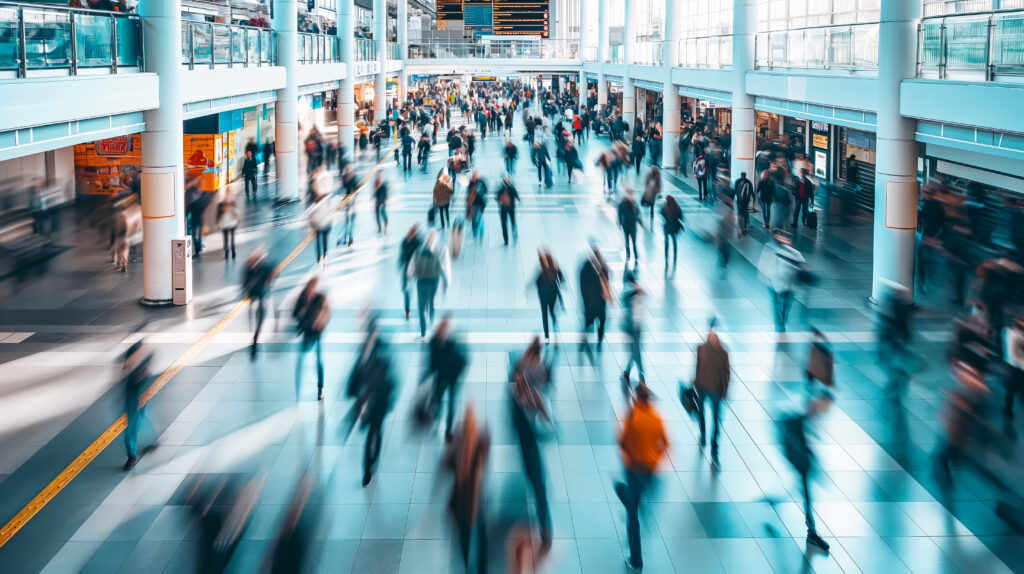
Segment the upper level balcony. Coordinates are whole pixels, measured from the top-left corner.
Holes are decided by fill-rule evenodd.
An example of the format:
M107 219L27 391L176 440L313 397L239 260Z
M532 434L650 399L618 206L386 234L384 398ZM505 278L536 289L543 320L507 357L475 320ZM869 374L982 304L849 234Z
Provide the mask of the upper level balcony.
M206 22L183 21L181 31L182 64L189 69L206 68L212 69L221 68L273 66L277 63L277 45L275 32L271 29L246 26ZM301 61L303 53L301 47L298 55Z
M20 78L112 74L143 70L144 61L141 20L134 14L0 2L0 78Z
M876 75L878 66L878 22L847 25L819 26L787 30L761 32L756 35L755 50L755 68L759 70L790 69L801 69L821 71L835 71L845 74Z
M730 69L732 65L733 39L732 35L713 35L715 36L698 37L683 39L679 41L676 54L678 59L676 63L679 67L716 70Z
M410 45L408 60L435 59L490 59L579 60L578 43L560 40L527 39L529 40L493 40L474 42L447 42L441 41Z
M917 76L921 78L1010 83L1024 83L1024 10L963 14L924 18L919 25L919 42Z

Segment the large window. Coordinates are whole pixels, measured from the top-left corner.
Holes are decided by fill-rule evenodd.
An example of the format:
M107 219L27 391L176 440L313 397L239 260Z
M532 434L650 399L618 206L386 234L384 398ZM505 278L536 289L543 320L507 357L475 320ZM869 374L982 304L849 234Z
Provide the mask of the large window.
M1005 10L1024 9L1024 0L923 0L923 16L927 17L934 16Z
M880 0L758 0L758 32L798 29L802 28L860 23L878 22L880 15Z
M680 32L680 37L684 39L732 34L733 8L733 0L677 0L676 17Z

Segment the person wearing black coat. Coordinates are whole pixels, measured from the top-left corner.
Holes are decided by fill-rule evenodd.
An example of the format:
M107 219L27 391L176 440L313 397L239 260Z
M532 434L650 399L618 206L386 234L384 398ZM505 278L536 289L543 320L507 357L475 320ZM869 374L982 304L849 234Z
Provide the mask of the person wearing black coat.
M539 255L540 271L535 282L542 313L542 322L545 340L549 342L549 316L552 323L557 327L557 318L555 312L555 304L561 302L564 309L564 300L562 302L561 287L564 282L564 277L550 252L542 251Z
M382 340L380 330L375 319L371 319L367 339L360 359L353 371L346 394L355 397L357 412L361 412L360 423L367 432L363 464L363 485L368 487L381 452L384 420L393 403L395 384L389 349Z
M769 169L761 172L760 179L757 185L757 194L763 217L763 227L767 229L771 224L771 212L772 206L775 196L775 185L771 177Z
M514 239L518 237L515 215L515 204L520 200L517 190L511 180L510 176L506 174L500 186L496 196L497 201L499 205L500 219L504 244L508 245L508 230L509 222L511 222L512 233Z
M248 149L246 151L246 158L244 161L242 170L246 195L248 200L250 197L250 186L251 188L251 200L255 201L257 196L257 177L258 163L255 157L255 152ZM255 147L255 144L251 142L251 146Z
M672 252L672 266L675 267L678 253L677 240L678 233L683 230L683 213L676 199L672 195L667 195L661 211L663 220L665 265L667 270L669 263L669 246L671 240Z
M454 417L460 380L461 376L468 364L468 358L466 352L452 334L451 317L445 316L439 323L434 335L431 339L429 345L429 358L427 368L422 378L423 382L431 377L434 377L433 401L438 411L441 407L441 401L444 395L448 394L448 400L445 423L445 441L450 442L452 435ZM435 410L434 417L438 416Z
M596 245L592 243L592 251L580 269L579 279L584 318L583 339L581 345L581 354L587 354L594 363L593 353L587 340L586 334L597 322L597 349L600 351L604 336L607 304L611 297L609 282L609 269L599 250Z
M643 159L646 153L646 143L640 132L637 132L633 139L631 153L637 177L639 174Z
M573 172L580 164L579 155L578 151L571 141L568 141L565 147L563 158L567 168L567 180L571 185Z
M632 256L638 265L638 253L636 241L637 229L638 225L641 225L639 215L639 210L634 200L634 194L632 189L627 188L625 197L620 202L617 209L617 221L624 234L626 253L626 262L628 263L631 257L630 244L632 242Z
M400 244L399 259L399 271L401 279L401 285L404 301L405 317L408 322L410 316L410 302L411 292L408 279L408 269L410 262L421 246L423 241L417 224L413 224L405 237Z
M264 248L258 247L250 256L246 264L245 275L243 281L243 291L250 300L255 303L255 326L252 345L250 351L250 359L255 359L257 352L260 332L265 318L265 301L266 295L270 288L273 278L273 265L269 260Z
M318 400L323 400L324 374L321 339L322 334L326 327L330 317L330 309L326 295L318 290L318 278L314 276L306 284L300 294L293 310L293 315L298 333L302 336L296 367L296 401L300 395L301 381L304 359L307 352L314 350L316 361Z

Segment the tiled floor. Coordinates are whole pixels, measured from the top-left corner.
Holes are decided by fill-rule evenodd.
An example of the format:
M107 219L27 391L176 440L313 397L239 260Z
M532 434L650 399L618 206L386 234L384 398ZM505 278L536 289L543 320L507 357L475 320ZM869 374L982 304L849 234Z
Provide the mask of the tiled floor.
M816 291L800 294L789 335L773 333L768 296L752 268L765 237L759 228L741 245L724 278L715 267L716 253L693 232L709 226L710 212L694 200L689 181L668 173L665 191L681 196L689 230L682 238L678 271L664 274L660 232L641 232L640 280L649 294L644 351L649 381L668 424L674 448L640 515L646 572L1006 572L1024 569L1021 537L993 512L1001 494L969 471L960 472L953 508L941 503L930 470L946 376L937 360L916 380L902 408L894 408L881 391L870 309L864 301L870 286L870 229L855 227L802 232L797 243L824 278ZM449 529L439 433L414 433L409 400L424 357L416 326L403 320L395 260L398 240L413 221L422 222L431 198L432 175L405 178L386 161L392 183L391 230L385 237L376 236L368 198L359 198L358 240L352 249L334 248L327 270L334 314L325 341L327 399L316 403L311 366L305 372L302 401L295 403L293 383L296 349L289 325L289 295L313 267L309 248L286 269L273 294L281 322L271 321L264 353L252 364L247 357L248 323L244 314L211 340L155 399L148 412L159 447L128 474L120 471L124 448L116 440L0 551L0 572L186 572L194 570L198 531L184 502L191 482L202 474L255 473L267 476L258 503L229 570L251 573L266 555L300 474L316 472L315 572L460 572L458 548ZM563 173L553 191L538 190L534 169L522 161L516 179L523 197L518 244L503 247L494 202L488 207L483 244L468 244L453 265L453 284L439 304L452 315L472 354L461 398L483 410L494 440L486 481L493 572L505 571L501 523L534 513L507 407L508 362L541 327L532 283L538 246L550 247L569 278L550 399L557 433L542 446L556 540L543 572L623 572L626 515L610 489L622 470L614 438L623 403L616 380L626 357L617 309L611 309L609 342L598 367L589 366L576 352L580 326L576 272L589 239L601 246L619 282L624 262L612 206L603 201L593 157L607 140L590 140L585 176L568 186ZM187 309L148 310L138 306L140 273L116 274L92 231L75 230L50 274L0 302L1 376L0 381L0 520L11 517L120 414L115 361L138 329L153 346L160 369L168 365L214 324L237 299L241 263L223 263L215 236L209 254L196 267L196 301ZM806 554L798 485L780 450L774 417L797 407L810 325L826 332L836 346L838 404L818 427L815 444L821 468L813 489L820 530L833 544L831 555ZM363 435L339 436L340 422L351 405L340 393L359 342L358 316L369 305L379 310L396 350L392 358L403 382L400 397L389 418L379 474L366 489L359 487ZM723 432L722 473L714 474L695 440L696 429L675 400L679 381L690 381L704 325L716 315L734 367ZM272 225L257 225L238 236L241 262L254 244L265 243L281 258L300 241L307 228L286 216ZM943 352L950 314L938 294L922 301L915 349L925 358ZM488 178L496 178L501 139L492 138L480 144L476 165ZM266 205L253 213L252 222L272 221ZM434 174L445 158L439 148L428 172Z

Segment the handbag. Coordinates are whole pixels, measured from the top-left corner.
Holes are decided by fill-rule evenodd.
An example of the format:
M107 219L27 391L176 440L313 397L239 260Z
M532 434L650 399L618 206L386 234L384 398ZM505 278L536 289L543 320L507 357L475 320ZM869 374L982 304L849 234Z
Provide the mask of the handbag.
M693 416L699 410L699 398L697 392L693 386L686 386L680 383L680 400L683 407L689 415Z

